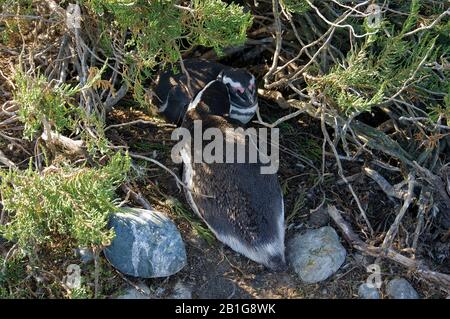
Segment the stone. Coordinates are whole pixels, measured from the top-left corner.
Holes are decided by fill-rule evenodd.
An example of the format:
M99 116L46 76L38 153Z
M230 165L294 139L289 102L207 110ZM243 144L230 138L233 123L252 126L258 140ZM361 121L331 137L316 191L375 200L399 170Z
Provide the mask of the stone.
M75 252L76 256L80 258L81 262L84 264L88 264L94 261L94 255L91 249L87 248L77 248Z
M419 296L415 289L412 286L406 279L402 278L396 278L392 280L387 284L387 286L386 291L390 298L391 299L419 299Z
M308 230L303 234L299 234L292 239L288 245L288 258L295 271L299 276L301 280L307 283L316 283L324 280L331 276L341 267L345 260L346 256L346 250L341 244L338 236L335 230L331 226L326 226L319 229Z
M176 226L168 217L157 211L132 208L126 208L118 213L112 214L108 226L114 228L115 233L115 237L110 245L104 251L106 257L111 264L122 273L135 277L146 278L166 277L175 274L185 266L187 262L185 246L180 234Z
M359 298L364 299L380 299L380 294L377 288L369 286L367 283L364 283L359 286L358 293Z
M178 281L175 286L173 290L173 292L169 298L170 299L192 299L192 293L191 289L180 281Z
M115 299L152 299L151 293L149 287L143 283L136 284L139 289L135 287L130 287L124 291L121 295L120 295Z

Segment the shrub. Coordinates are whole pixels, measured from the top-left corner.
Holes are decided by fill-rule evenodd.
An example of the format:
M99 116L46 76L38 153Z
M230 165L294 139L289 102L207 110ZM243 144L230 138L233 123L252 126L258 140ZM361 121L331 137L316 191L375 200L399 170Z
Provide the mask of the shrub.
M59 133L66 129L70 129L74 130L76 122L80 118L81 110L71 104L72 97L79 92L78 87L73 87L66 84L59 86L51 87L44 75L31 76L19 70L15 76L16 91L14 93L14 100L20 106L18 114L20 119L24 126L23 137L32 140L37 132L41 130L44 120L48 122Z
M95 247L108 245L113 236L113 231L106 228L109 214L117 210L114 198L114 190L125 178L130 166L130 157L117 153L106 166L99 168L50 167L42 173L29 169L25 171L14 170L3 175L0 190L2 195L4 208L9 214L7 223L0 226L0 234L6 238L17 242L22 249L29 253L34 254L36 248L58 246L62 243L67 246L82 247Z
M101 43L106 52L110 51L111 43L115 39L109 39L103 34L108 34L111 29L122 32L127 29L124 56L125 80L129 82L133 90L134 97L141 105L146 106L143 83L152 75L151 70L159 64L172 64L180 60L182 53L190 50L199 45L214 48L219 55L225 47L244 44L246 37L246 31L252 24L252 13L244 13L243 8L236 4L227 4L220 0L192 1L190 7L178 6L179 1L168 0L160 1L87 0L82 3L97 16L101 37Z

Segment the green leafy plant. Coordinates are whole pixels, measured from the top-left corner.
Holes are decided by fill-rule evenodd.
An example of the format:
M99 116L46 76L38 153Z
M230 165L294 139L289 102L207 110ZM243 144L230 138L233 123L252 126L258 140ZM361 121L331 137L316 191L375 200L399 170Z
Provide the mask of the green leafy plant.
M74 87L67 84L63 84L59 86L51 86L43 75L32 76L27 74L20 70L18 70L15 76L16 91L14 93L14 100L19 106L19 110L18 114L20 119L24 124L24 130L23 134L26 139L33 139L38 131L42 129L43 122L47 121L57 132L61 132L67 129L75 130L75 125L81 116L80 109L75 106L71 103L75 94L79 93L80 90L78 86Z
M399 26L390 21L382 21L378 33L369 35L357 50L350 51L344 63L338 64L327 74L320 78L310 87L325 93L335 105L338 110L347 115L357 112L370 111L372 107L383 103L394 97L405 88L411 86L415 88L407 90L416 96L418 88L413 85L420 80L422 86L429 90L441 91L446 88L446 83L441 80L427 64L433 61L438 57L449 53L448 45L439 45L438 41L442 36L439 31L433 30L424 35L417 41L413 38L404 37L415 25L420 8L420 1L413 1L410 8L410 12L403 24ZM389 37L378 34L384 30L388 30Z
M25 298L30 297L28 292L24 286L24 282L27 276L26 266L27 264L27 258L22 254L17 254L12 256L7 260L0 254L0 265L3 265L0 269L0 299L13 298Z
M3 174L0 189L3 200L4 208L8 213L8 222L0 227L0 234L6 238L17 242L20 247L32 255L38 247L47 247L57 246L62 243L67 246L82 247L96 247L108 245L113 236L113 231L106 228L109 214L117 210L114 198L114 190L125 178L130 166L130 157L117 153L106 166L99 168L75 168L68 166L50 168L42 173L29 169L25 171L11 171Z
M17 36L19 32L20 26L24 24L23 21L18 21L11 17L15 14L24 14L24 15L32 13L32 0L0 0L0 12L5 15L0 22L0 43L7 45L11 42L18 39ZM6 27L2 29L1 25L4 20Z
M311 9L308 3L304 0L282 0L281 2L288 12L300 14L307 12ZM314 0L311 0L311 3L314 3Z
M100 28L122 30L128 30L124 53L125 67L125 79L133 89L134 97L141 105L147 105L144 98L145 92L143 83L152 75L147 71L160 64L174 63L180 60L182 53L190 50L194 47L199 45L213 48L220 54L225 47L244 44L246 37L246 30L252 25L252 14L243 12L242 6L234 4L227 4L220 0L193 1L189 7L179 5L179 1L170 0L152 1L146 1L110 0L106 1L94 0L86 0L81 2L98 17ZM102 47L109 48L107 39L102 35ZM100 32L104 34L105 29Z

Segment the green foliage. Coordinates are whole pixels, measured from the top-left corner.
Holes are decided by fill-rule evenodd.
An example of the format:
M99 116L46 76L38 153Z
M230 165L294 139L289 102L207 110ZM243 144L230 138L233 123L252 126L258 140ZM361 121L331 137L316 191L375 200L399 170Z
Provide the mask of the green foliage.
M113 236L113 231L106 228L109 214L117 210L114 200L114 190L125 178L130 166L130 158L117 153L110 161L108 165L98 169L90 168L75 168L68 166L57 168L51 168L41 173L29 169L25 171L11 171L3 175L0 190L2 194L4 208L9 214L9 223L0 227L0 234L6 238L17 242L21 248L30 253L38 247L51 247L62 243L66 246L74 245L76 247L90 247L107 245Z
M26 268L27 258L22 254L17 254L10 257L6 263L4 257L0 254L0 299L15 298L25 298L30 297L23 284L27 276Z
M382 22L377 34L368 36L358 49L350 51L345 62L336 66L327 74L321 77L319 81L309 84L311 88L325 93L335 105L338 110L347 115L359 112L370 111L373 106L383 103L399 92L414 99L421 87L431 90L441 92L446 90L448 80L443 81L428 65L438 58L449 54L448 35L443 37L438 28L426 32L417 39L410 36L406 37L405 33L416 27L420 6L420 1L412 1L410 10L410 14L400 26L386 20ZM383 30L387 31L392 36L386 37ZM443 38L448 39L445 44ZM420 87L415 85L420 83Z
M71 290L70 299L89 299L93 297L93 293L90 290L90 289L84 286L82 286L82 287Z
M143 82L149 77L147 70L153 68L160 63L164 64L177 62L180 58L182 53L199 45L212 47L220 54L225 47L243 44L246 38L246 31L252 23L252 17L250 13L244 13L243 8L235 4L228 5L220 0L212 0L204 1L196 0L192 2L192 7L176 6L179 1L169 0L154 1L102 0L86 0L82 3L99 15L99 26L105 28L114 28L120 30L129 30L130 34L126 42L125 60L127 65L125 80L129 82L134 91L134 97L141 105L145 105ZM103 36L101 43L103 47L109 47Z
M0 13L7 14L24 14L24 15L32 13L32 0L0 0ZM22 22L12 19L0 19L0 43L7 45L10 43L10 40L15 39L19 31L19 27ZM3 21L7 26L3 31L2 26Z
M301 155L310 160L316 162L320 162L322 158L322 147L320 144L318 140L312 138L304 137L305 138L300 138L296 144L296 152Z
M190 26L192 34L192 39L190 42L208 47L212 47L220 54L223 47L243 44L246 38L246 30L252 25L252 17L250 13L243 13L240 6L234 4L226 5L222 0L211 0L207 1L201 0L194 0L195 17Z
M0 9L1 7L3 13L15 13L18 9L23 10L25 10L22 12L30 12L32 4L32 0L0 0Z
M441 120L444 125L450 126L450 84L449 87L448 94L444 97L443 104L444 105L437 105L429 108L429 112L428 115L431 121L435 123Z
M370 106L376 103L380 103L383 96L382 85L378 90L374 81L378 75L376 69L366 67L369 63L368 59L364 50L355 55L350 57L349 61L349 65L346 69L338 65L328 74L323 77L321 82L315 84L315 88L323 87L324 92L333 98L338 108L348 114L354 111L366 111L370 109ZM357 93L363 90L367 95L367 92L373 93L372 97Z
M33 139L37 132L42 129L43 121L47 121L58 133L68 129L74 130L75 125L81 114L79 109L71 103L73 96L79 92L79 88L64 84L54 87L51 86L43 75L32 76L27 74L20 70L18 70L15 76L16 91L14 93L14 100L19 106L19 118L24 124L24 130L23 134L26 139Z
M300 14L307 12L310 8L309 4L304 0L282 0L281 2L288 12ZM314 3L314 0L311 0L311 3Z
M220 0L194 1L192 8L175 7L176 1L167 0L163 1L134 1L112 0L105 1L95 0L83 1L96 13L102 15L106 12L113 16L113 24L122 29L130 29L131 37L126 44L130 48L136 48L133 57L138 59L141 64L146 67L153 67L160 61L174 63L180 58L180 48L188 49L196 45L202 45L214 48L219 51L226 46L242 44L246 38L246 31L252 22L251 14L243 12L240 6L233 4L228 5Z
M286 218L286 223L288 224L292 222L296 216L300 215L302 211L304 211L306 205L307 199L305 190L304 192L300 192L296 197L292 210L288 215Z
M403 34L409 31L414 28L417 22L418 17L421 5L419 0L412 0L411 3L410 9L410 13L406 21L404 22L401 33Z
M84 89L91 88L97 89L100 88L110 87L110 82L101 78L109 64L107 59L102 68L90 67L86 84L82 87L63 83L59 85L52 84L42 75L33 76L25 73L19 69L16 73L14 78L16 86L14 94L14 101L19 105L19 119L24 125L23 138L31 140L44 129L45 123L48 123L50 129L55 132L63 134L66 130L69 134L79 131L80 124L88 125L94 128L93 132L89 133L85 130L81 130L80 135L85 144L89 153L94 156L97 152L104 154L109 153L109 143L104 134L104 120L95 113L88 114L76 105L76 101Z

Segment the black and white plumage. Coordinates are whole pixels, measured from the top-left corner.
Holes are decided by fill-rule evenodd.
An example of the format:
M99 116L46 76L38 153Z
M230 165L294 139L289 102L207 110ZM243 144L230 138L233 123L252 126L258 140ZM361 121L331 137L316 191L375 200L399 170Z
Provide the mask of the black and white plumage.
M235 119L244 124L248 123L254 115L258 106L255 77L246 70L233 68L211 61L199 59L185 59L184 64L190 78L190 86L192 90L191 95L188 88L188 77L182 72L175 74L170 70L160 73L157 79L152 103L158 107L158 110L169 122L180 125L182 121L188 106L191 101L206 84L218 78L227 85L230 95L230 108L227 112L231 118Z
M285 271L284 220L284 205L282 192L276 174L261 174L261 163L197 163L193 160L194 148L185 147L181 152L183 164L183 181L190 188L185 191L186 199L194 212L201 217L221 242L252 260L276 271ZM202 133L209 128L217 128L223 133L228 128L237 128L223 114L230 106L227 87L220 81L216 80L208 84L191 103L182 124L193 136L194 121L202 120ZM237 138L236 143L245 143L245 139Z

